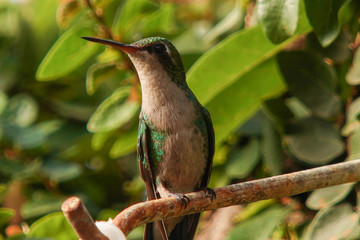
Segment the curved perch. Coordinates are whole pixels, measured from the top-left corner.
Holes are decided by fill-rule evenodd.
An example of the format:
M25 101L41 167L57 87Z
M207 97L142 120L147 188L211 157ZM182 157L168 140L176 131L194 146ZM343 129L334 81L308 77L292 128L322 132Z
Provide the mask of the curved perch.
M127 208L118 214L112 222L123 231L127 235L135 228L145 223L205 211L244 203L248 203L273 198L277 198L294 195L321 188L352 182L360 181L360 160L353 161L345 162L311 169L282 175L257 180L235 184L215 189L216 197L213 201L205 196L203 191L186 194L190 201L185 210L182 204L178 199L172 197L144 202L133 205ZM97 239L108 239L99 237L95 238L93 226L96 227L88 214L69 214L64 206L66 202L74 198L74 196L64 202L62 210L80 238L88 240ZM85 224L80 228L86 229L86 223L93 235L92 238L86 238L83 232L89 230L77 231L79 223ZM91 221L83 219L88 217Z

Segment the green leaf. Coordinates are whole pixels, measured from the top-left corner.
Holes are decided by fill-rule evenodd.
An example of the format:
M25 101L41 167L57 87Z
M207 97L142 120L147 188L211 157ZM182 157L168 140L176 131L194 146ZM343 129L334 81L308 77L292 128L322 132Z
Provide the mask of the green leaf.
M290 213L290 209L278 206L273 206L262 213L234 227L230 232L226 239L229 240L265 240L270 239L272 232L276 229L277 225L281 224L286 216Z
M48 214L55 211L59 211L61 208L62 202L66 199L57 197L48 193L37 191L35 191L31 200L28 201L23 204L21 210L21 215L26 219L43 216L43 215Z
M295 36L287 41L279 45L272 44L264 35L259 25L252 28L232 34L213 48L205 53L194 65L187 74L189 86L194 90L195 94L200 101L205 104L217 95L240 80L244 75L249 73L263 63L270 59L285 47L289 43L295 40L299 36ZM299 31L303 33L309 30L309 26L303 26ZM262 82L267 79L261 79Z
M233 131L256 111L262 100L269 98L284 91L285 87L278 72L277 66L273 58L276 53L282 49L289 43L295 40L299 35L293 37L279 45L273 45L264 35L259 25L258 26L253 28L233 34L204 54L193 66L188 73L188 81L189 85L201 103L205 104L211 114L216 134L216 144L220 143L227 135ZM310 28L306 21L305 17L301 15L299 21L298 34L302 34L310 30Z
M56 19L57 23L61 28L66 29L79 11L81 6L80 7L80 3L76 0L69 0L67 1L61 1L59 4L57 8Z
M101 83L107 80L110 76L120 72L116 67L116 62L99 62L101 63L96 63L90 67L89 68L86 75L86 89L88 94L91 95L93 94Z
M277 70L276 61L272 58L260 65L255 69L243 75L240 79L220 93L205 105L211 114L216 136L216 143L219 144L227 135L235 130L239 125L247 120L250 116L256 112L260 105L262 100L276 96L283 92L285 88ZM261 80L261 84L257 80Z
M161 6L158 10L147 16L143 21L143 34L147 36L160 33L163 34L174 32L176 29L174 20L175 12L175 6L171 3L165 3L161 5Z
M118 158L128 154L132 152L136 149L137 139L137 126L133 126L132 128L120 135L113 145L111 149L109 154L111 158Z
M262 211L277 202L276 201L275 199L269 199L267 200L263 200L255 202L250 203L245 206L239 213L235 218L234 216L233 222L238 223L248 219L252 217L257 214L258 214Z
M346 80L348 84L353 85L359 85L360 83L360 49L358 48L354 56L352 65L346 76Z
M0 224L1 228L5 223L6 225L15 214L15 210L14 209L4 208L0 208Z
M322 47L314 33L310 33L306 38L306 47L311 51L319 52L320 53L326 57L331 59L336 63L341 63L348 59L351 55L352 54L350 49L349 46L351 42L349 33L345 31L341 31L338 37L328 46L324 48Z
M347 236L351 233L353 228L357 226L359 218L357 213L353 212L351 204L342 204L339 205L323 209L318 212L315 217L311 223L305 236L305 240L312 240L335 239L342 239Z
M211 43L213 42L217 39L224 35L228 32L230 32L240 28L244 25L245 19L244 17L246 13L246 8L249 1L250 0L245 0L243 1L237 1L232 11L231 11L208 32L206 34L203 38L206 44L207 43Z
M358 1L354 0L345 0L344 4L342 6L339 11L338 16L339 22L346 27L347 31L350 33L353 38L354 40L358 32L360 26L360 22L358 20L358 15L360 8Z
M283 155L281 139L279 134L272 125L270 121L267 118L263 124L264 127L262 143L262 151L264 164L266 169L273 175L277 175L281 174L283 166L282 167L283 161Z
M260 0L258 3L257 13L262 22L263 29L267 36L272 42L277 44L282 42L294 34L297 26L299 6L299 0L274 0L270 1L266 0Z
M273 99L269 99L263 102L264 109L263 107L263 109L266 114L273 120L277 122L283 123L288 121L294 118L295 117L293 113L286 104L283 98L275 98Z
M343 4L347 0L305 0L306 13L311 24L322 46L326 47L332 43L336 38L340 32L341 27L338 18L338 12Z
M74 240L79 238L77 236L67 221L62 212L57 212L48 215L38 220L31 225L28 236L33 237L41 238L41 237L54 239L55 240Z
M311 209L316 210L329 207L334 205L344 199L350 192L352 190L355 183L350 183L346 184L338 185L320 189L313 191L306 201L306 206Z
M8 103L8 107L6 110L7 117L9 121L21 127L25 127L29 126L34 123L38 116L39 108L37 103L33 97L27 94L23 93L16 95L11 98L10 99Z
M75 119L80 121L84 121L88 120L91 115L94 111L95 107L92 105L88 104L88 105L81 103L76 103L68 101L63 101L59 98L53 101L52 100L52 105L55 111L62 116L68 118Z
M360 159L360 131L358 128L356 132L355 130L348 138L348 155L347 160L351 160Z
M311 111L297 98L295 97L291 97L287 99L286 100L286 105L291 111L295 116L296 119L299 119L307 117L311 115Z
M132 34L134 29L138 27L139 23L145 15L158 9L160 7L151 1L147 0L128 0L122 5L121 5L116 14L113 23L112 29L116 36L132 36L129 34Z
M308 163L317 165L326 164L344 152L345 148L344 144L339 133L331 123L316 117L308 117L297 121L288 125L285 138L291 152L299 159Z
M62 122L54 120L52 121L47 121L28 127L24 128L16 125L4 123L2 125L2 132L4 136L8 139L13 142L13 144L17 147L21 149L31 149L39 147L46 144L48 136L60 128Z
M116 129L120 127L131 120L138 112L140 107L139 103L128 99L131 89L127 87L121 87L114 92L111 96L104 100L101 104L96 110L91 117L87 125L88 130L92 132L105 132L110 131Z
M228 161L225 171L227 175L231 178L237 178L239 179L247 177L254 168L258 162L260 158L260 149L259 142L256 138L252 138L249 142L245 147L239 148L235 148L234 151L230 152L228 156Z
M340 97L335 94L336 82L336 76L334 70L318 56L306 52L298 51L291 52L282 52L278 54L278 60L280 69L288 85L290 92L299 99L316 115L323 117L331 117L337 114L340 110L342 105Z
M350 105L347 110L346 117L346 122L341 132L343 134L341 135L347 136L354 132L358 130L360 126L360 119L359 121L358 116L360 113L360 98L355 99Z
M90 27L73 27L64 33L56 42L49 51L42 61L37 70L36 75L37 80L42 81L54 80L67 75L82 65L86 60L95 53L100 46L97 44L91 43L79 37L86 36L92 36L96 35L95 31Z
M111 131L107 132L98 132L94 133L91 141L91 145L93 150L97 151L101 149L109 138L112 136L113 132Z
M17 160L9 160L5 158L0 158L0 172L2 175L10 177L12 179L21 179L21 180L35 176L38 172L39 168L39 164L38 161L33 161L27 164L21 161Z
M8 98L6 94L2 91L0 89L0 116L5 109L8 103Z
M49 178L51 180L57 182L61 182L71 180L77 177L81 174L82 170L80 166L76 163L66 162L55 160L51 159L53 160L48 160L43 162L41 169L43 174Z

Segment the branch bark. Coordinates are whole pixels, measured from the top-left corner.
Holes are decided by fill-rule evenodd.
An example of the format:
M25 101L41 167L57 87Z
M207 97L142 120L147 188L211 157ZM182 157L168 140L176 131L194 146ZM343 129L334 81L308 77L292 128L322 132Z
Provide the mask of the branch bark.
M360 181L360 160L352 161L315 168L308 170L281 175L263 179L235 184L215 189L216 197L213 201L205 196L203 191L186 194L190 201L185 210L180 200L172 197L143 202L131 206L124 210L115 217L113 223L127 235L135 228L143 224L163 219L167 219L190 214L244 203L248 203L273 198L279 198L298 194L316 189L352 182ZM75 229L75 227L72 222L77 223L69 220ZM92 238L93 239L102 239L100 238Z
M96 226L94 222L86 209L78 197L69 197L62 205L62 210L64 214L68 221L75 231L81 240L110 240L105 236L104 236Z

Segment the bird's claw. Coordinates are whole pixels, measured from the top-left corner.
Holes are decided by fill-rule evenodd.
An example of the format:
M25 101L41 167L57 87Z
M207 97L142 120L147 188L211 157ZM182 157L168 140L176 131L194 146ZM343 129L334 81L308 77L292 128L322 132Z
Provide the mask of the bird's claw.
M207 187L203 190L205 191L205 195L206 197L210 197L211 199L212 202L215 198L216 200L216 194L214 190L210 188Z
M190 202L190 200L185 194L181 193L169 193L169 197L170 196L174 197L180 200L182 205L185 207L183 208L186 208Z

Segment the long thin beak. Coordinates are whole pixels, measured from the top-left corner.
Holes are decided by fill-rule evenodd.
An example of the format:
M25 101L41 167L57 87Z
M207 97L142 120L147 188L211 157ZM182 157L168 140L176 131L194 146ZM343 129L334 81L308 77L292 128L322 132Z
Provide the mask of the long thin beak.
M92 37L82 37L83 39L94 42L103 44L108 45L121 50L125 52L126 53L131 53L135 52L141 48L127 44L122 43L111 40L104 39Z

